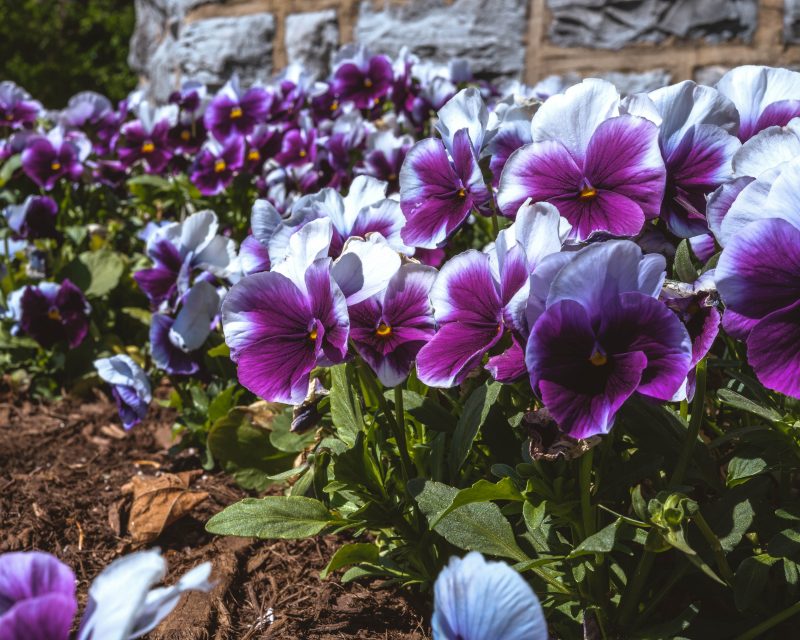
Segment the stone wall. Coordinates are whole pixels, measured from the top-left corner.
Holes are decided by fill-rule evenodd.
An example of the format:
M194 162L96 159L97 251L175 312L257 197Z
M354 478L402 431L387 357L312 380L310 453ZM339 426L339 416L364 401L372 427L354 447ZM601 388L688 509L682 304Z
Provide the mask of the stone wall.
M130 64L150 85L153 95L161 100L184 78L196 78L216 87L236 70L245 81L266 78L289 62L300 61L322 72L340 43L362 41L375 51L394 55L404 45L422 57L443 61L455 56L467 58L476 75L484 78L513 77L533 83L552 74L608 77L627 91L645 90L688 77L711 83L728 67L740 64L800 65L800 0L136 0L137 26L131 41Z

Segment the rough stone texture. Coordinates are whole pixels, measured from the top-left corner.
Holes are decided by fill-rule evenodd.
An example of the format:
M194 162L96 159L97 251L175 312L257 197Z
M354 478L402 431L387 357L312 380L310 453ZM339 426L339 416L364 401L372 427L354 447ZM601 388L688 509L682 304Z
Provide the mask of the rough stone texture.
M621 94L626 95L644 92L648 92L668 85L671 81L671 74L662 68L645 72L610 72L599 74L600 77L613 83L617 88Z
M324 78L328 72L331 58L339 45L339 28L336 11L332 9L321 11L287 15L285 23L285 45L288 63L300 63L316 73L318 78Z
M528 0L493 0L488 4L483 0L456 0L448 5L442 0L411 0L403 4L387 4L381 9L376 9L371 1L363 0L360 5L354 31L354 40L366 44L374 51L396 55L404 45L420 57L438 62L446 62L455 56L469 60L471 68L478 77L522 77L525 56L524 41Z
M688 39L701 39L709 43L725 42L738 38L749 43L756 27L758 0L627 0L546 0L553 17L548 36L554 44L565 47L580 46L594 48L617 49L633 43L648 42L660 42L671 36Z
M694 79L698 84L702 84L710 86L715 86L725 73L730 70L730 67L720 65L701 66L694 70Z
M793 44L800 44L800 0L785 0L784 17L784 41Z

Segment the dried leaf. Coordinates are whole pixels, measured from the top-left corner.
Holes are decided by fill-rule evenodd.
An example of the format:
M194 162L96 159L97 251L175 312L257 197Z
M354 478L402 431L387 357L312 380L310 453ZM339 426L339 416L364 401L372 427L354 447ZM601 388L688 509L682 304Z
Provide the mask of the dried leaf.
M203 473L199 470L172 474L167 473L157 476L134 476L131 482L122 487L123 493L133 493L133 502L131 507L128 525L134 544L139 545L155 541L167 527L189 513L209 496L206 492L189 490L189 486L192 479Z

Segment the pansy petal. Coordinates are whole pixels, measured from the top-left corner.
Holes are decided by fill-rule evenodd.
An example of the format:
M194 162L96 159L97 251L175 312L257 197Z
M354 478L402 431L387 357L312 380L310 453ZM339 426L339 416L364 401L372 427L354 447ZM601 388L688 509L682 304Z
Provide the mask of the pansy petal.
M443 325L433 337L420 351L417 357L417 373L420 380L429 386L447 388L460 384L473 369L478 366L483 356L502 336L501 325L474 324L458 322L451 322Z
M181 349L186 352L194 351L202 346L211 331L210 326L219 309L220 299L216 290L210 283L203 281L198 281L187 294L183 301L182 307L175 320L170 330L170 340Z
M773 312L755 324L747 339L747 352L748 360L760 381L768 388L796 398L800 397L800 300L789 307Z
M456 132L463 129L467 131L468 137L472 144L475 153L479 153L488 121L488 111L478 89L471 87L460 91L446 103L438 112L439 120L435 126L436 130L441 134L443 142L452 155L454 152L454 139Z

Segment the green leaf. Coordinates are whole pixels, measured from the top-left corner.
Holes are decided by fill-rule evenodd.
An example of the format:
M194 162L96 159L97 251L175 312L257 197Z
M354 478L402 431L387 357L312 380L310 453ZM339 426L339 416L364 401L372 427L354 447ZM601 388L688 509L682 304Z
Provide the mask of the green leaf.
M214 422L207 438L207 447L223 469L228 473L233 474L237 482L245 489L265 490L275 482L271 477L292 468L296 453L280 451L270 444L269 433L253 426L245 413L239 410L235 410Z
M432 430L449 433L454 431L457 423L453 414L431 397L426 397L412 391L404 390L403 395L404 411ZM385 397L390 401L394 401L394 390L386 391Z
M305 450L316 438L316 430L313 429L305 433L301 434L291 432L292 412L292 408L287 408L286 410L275 416L271 424L271 431L269 436L270 442L274 447L282 451L296 453Z
M693 619L699 614L699 606L696 604L691 604L681 613L673 617L667 622L650 627L645 630L639 632L633 637L639 640L675 640L680 638L680 632L684 631L689 628Z
M743 611L749 608L759 597L768 583L770 568L779 560L766 554L762 554L757 556L749 557L742 561L736 571L734 579L734 598L737 609Z
M463 464L466 460L478 431L486 420L492 406L496 402L502 386L496 382L487 382L479 388L475 389L466 402L453 435L449 459L449 466L452 477L456 475Z
M697 271L693 265L690 248L687 240L682 240L678 246L675 254L673 274L683 282L692 283L697 279Z
M408 483L409 491L416 501L429 523L437 523L434 530L452 544L462 549L479 551L485 554L509 558L521 562L529 561L528 557L517 545L511 526L500 510L498 506L492 503L473 503L462 506L440 520L440 515L447 509L458 493L457 489L441 483L419 479L414 479Z
M436 524L459 507L469 504L481 502L489 502L495 500L524 501L523 497L510 478L506 477L495 483L484 480L480 480L470 487L458 491L450 505L438 517L436 521L430 526L435 529Z
M797 559L800 555L800 531L793 529L785 529L771 538L768 544L768 551L771 556L776 557Z
M373 543L348 543L339 548L330 560L327 566L321 571L320 576L323 579L327 578L333 571L348 566L361 563L377 563L379 558L378 547Z
M98 251L81 253L78 259L88 270L89 278L88 286L84 290L88 297L100 297L108 293L118 285L125 268L125 262L119 253L104 249Z
M298 496L269 496L262 498L247 498L228 507L211 518L206 525L206 530L212 534L271 539L291 539L304 538L316 535L336 520L321 502L310 498Z
M17 154L8 158L8 160L4 163L0 169L0 187L4 186L11 178L16 170L22 167L21 154Z
M717 394L721 402L730 406L763 418L771 422L777 422L781 420L781 415L773 409L758 404L736 392L729 389L720 389Z
M623 521L619 519L594 534L583 540L569 555L569 557L577 557L583 555L599 553L608 553L613 550L619 528Z
M347 374L346 363L330 367L331 382L330 397L330 408L332 421L341 440L349 446L353 446L357 436L361 430L363 421L353 405L350 386Z
M211 423L227 415L234 405L234 394L240 387L236 384L232 384L214 397L208 407L208 418Z
M207 353L209 357L217 357L230 358L230 350L227 344L223 342L223 343L209 349Z
M528 532L535 533L539 531L546 515L546 502L542 501L539 505L533 505L531 502L527 501L523 504L523 516Z
M729 488L746 482L752 478L761 474L768 470L768 465L766 461L758 457L741 457L737 456L732 458L728 464L726 484Z

